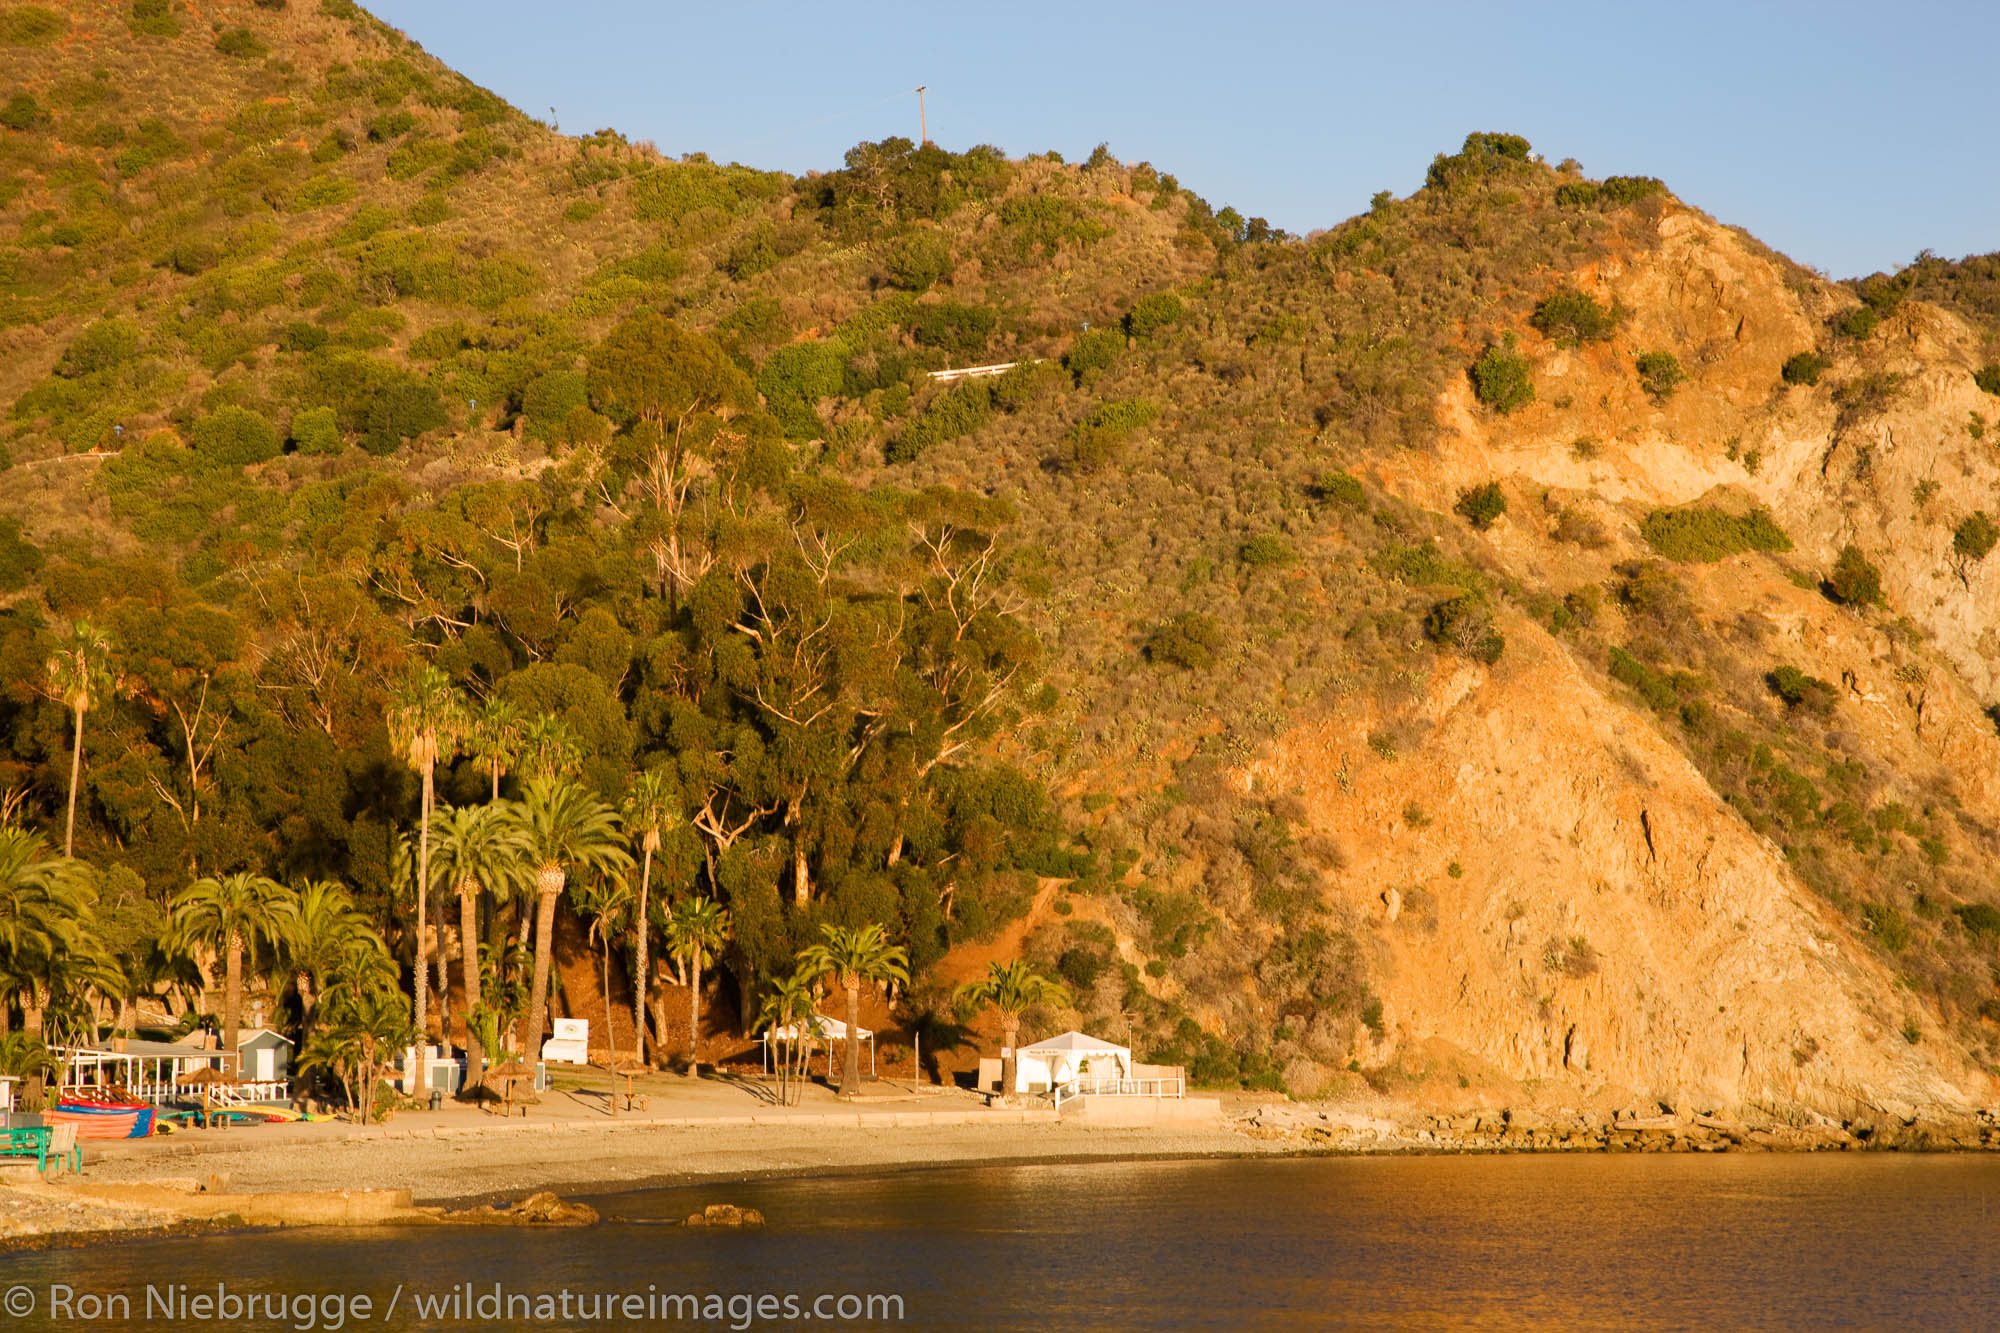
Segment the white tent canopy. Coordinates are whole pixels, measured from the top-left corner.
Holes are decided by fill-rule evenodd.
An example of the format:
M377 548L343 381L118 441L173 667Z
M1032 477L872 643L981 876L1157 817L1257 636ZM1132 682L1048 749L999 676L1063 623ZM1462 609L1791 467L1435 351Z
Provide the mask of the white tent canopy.
M1046 1089L1075 1082L1086 1073L1092 1080L1129 1078L1133 1067L1130 1048L1073 1030L1019 1049L1016 1053L1016 1092Z
M827 1077L833 1078L833 1054L835 1046L845 1042L848 1034L847 1025L841 1020L817 1013L803 1023L767 1029L761 1036L766 1074L773 1071L772 1042L788 1043L801 1040L807 1043L807 1066L809 1072L812 1043L819 1042L824 1044L827 1061ZM875 1077L875 1056L874 1031L857 1024L854 1031L857 1039L868 1042L869 1054L869 1077Z

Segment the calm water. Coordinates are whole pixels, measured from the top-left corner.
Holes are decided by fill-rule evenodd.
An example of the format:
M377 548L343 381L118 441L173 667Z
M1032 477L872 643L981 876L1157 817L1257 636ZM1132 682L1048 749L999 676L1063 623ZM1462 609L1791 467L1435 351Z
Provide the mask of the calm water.
M772 1182L609 1196L594 1201L614 1222L582 1232L332 1231L174 1241L0 1258L0 1284L11 1312L35 1306L15 1327L246 1328L333 1327L327 1296L369 1296L345 1327L777 1328L819 1325L932 1329L1916 1329L2000 1327L2000 1160L1887 1156L1539 1157L1195 1162L959 1169L870 1178ZM788 1320L721 1305L712 1320L642 1303L666 1292L752 1297L899 1294L903 1320ZM640 1303L595 1319L551 1306L551 1318L424 1317L417 1301L471 1281L476 1295L632 1294ZM145 1287L185 1283L212 1294L216 1282L267 1302L254 1318L146 1313ZM650 1224L719 1200L760 1207L771 1223L764 1232L692 1232ZM91 1295L128 1295L132 1317L92 1316ZM303 1296L321 1303L270 1319L270 1301ZM67 1316L49 1309L52 1283L74 1288Z

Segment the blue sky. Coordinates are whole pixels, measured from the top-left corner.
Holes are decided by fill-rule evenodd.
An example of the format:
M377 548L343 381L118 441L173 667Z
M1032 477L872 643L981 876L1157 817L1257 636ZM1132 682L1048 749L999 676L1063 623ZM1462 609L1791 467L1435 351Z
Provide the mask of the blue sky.
M1074 159L1104 140L1123 161L1149 160L1210 200L1298 232L1330 225L1364 208L1376 189L1415 190L1431 157L1474 129L1522 132L1552 161L1575 156L1590 175L1656 174L1687 200L1836 278L1902 265L1925 247L1949 257L2000 249L2000 143L1991 88L2000 6L1938 3L1688 4L1263 3L853 4L735 0L701 5L624 0L366 0L374 11L472 78L572 134L609 126L675 154L687 151L793 172L836 167L853 142L917 132L916 84L926 84L931 136L952 149L993 142L1015 155L1053 148Z

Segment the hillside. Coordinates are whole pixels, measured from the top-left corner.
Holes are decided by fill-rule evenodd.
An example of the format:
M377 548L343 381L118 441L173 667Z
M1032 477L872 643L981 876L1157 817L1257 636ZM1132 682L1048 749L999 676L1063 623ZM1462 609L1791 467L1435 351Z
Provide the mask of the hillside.
M1195 198L1155 166L864 142L840 169L799 178L659 154L610 130L570 139L518 113L342 0L86 1L1 8L0 383L8 486L0 535L3 780L27 820L61 833L69 760L66 713L36 685L51 643L77 617L111 628L127 678L87 731L77 844L136 922L193 872L247 868L344 879L409 950L390 848L415 799L383 728L383 692L410 661L435 661L467 694L562 719L584 779L614 797L639 767L669 774L685 820L662 852L662 893L709 892L735 913L727 993L756 995L820 920L887 922L918 964L912 1013L943 1031L946 989L1005 938L1073 987L1074 1007L1029 1021L1121 1031L1206 1080L1313 1093L1358 1085L1423 1099L1665 1100L1786 1114L1990 1102L2000 1061L2000 560L2000 316L1989 257L1829 283L1640 177L1595 181L1511 135L1474 133L1419 192L1300 239ZM489 771L465 757L439 783L449 801L483 800ZM1002 362L1008 374L947 386L931 370Z

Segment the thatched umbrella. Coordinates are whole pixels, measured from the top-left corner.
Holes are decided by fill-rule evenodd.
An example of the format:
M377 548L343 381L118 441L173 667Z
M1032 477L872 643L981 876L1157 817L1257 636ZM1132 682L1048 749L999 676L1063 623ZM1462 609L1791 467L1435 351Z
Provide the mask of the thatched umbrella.
M499 1065L490 1067L485 1071L488 1082L497 1080L504 1085L503 1104L507 1109L512 1107L516 1083L524 1079L531 1081L531 1094L535 1071L517 1059L511 1059Z
M205 1065L175 1079L177 1085L200 1088L204 1125L207 1121L211 1110L210 1089L218 1085L233 1085L237 1080L213 1065Z
M633 1091L632 1080L634 1076L650 1072L649 1067L635 1060L617 1060L614 1066L614 1075L623 1075L626 1082L626 1109L632 1109L633 1099Z

